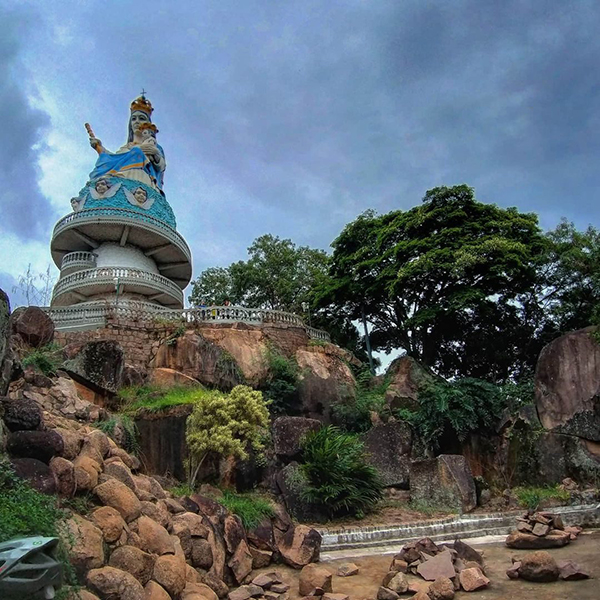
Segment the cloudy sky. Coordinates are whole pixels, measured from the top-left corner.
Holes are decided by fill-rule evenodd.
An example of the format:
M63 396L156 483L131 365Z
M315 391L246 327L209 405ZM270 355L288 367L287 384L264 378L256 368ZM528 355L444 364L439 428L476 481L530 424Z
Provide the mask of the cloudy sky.
M17 304L23 300L10 290L30 263L34 272L44 271L50 262L49 239L53 222L70 211L69 199L81 189L96 160L82 123L89 121L107 148L115 150L125 142L130 101L144 88L155 109L153 117L168 161L164 189L194 256L194 273L245 258L251 240L264 233L288 237L297 243L326 249L344 225L369 207L382 212L417 205L429 187L466 183L475 187L478 200L538 212L543 228L553 228L563 215L581 227L600 222L600 4L595 0L438 0L307 0L47 1L0 0L0 284Z

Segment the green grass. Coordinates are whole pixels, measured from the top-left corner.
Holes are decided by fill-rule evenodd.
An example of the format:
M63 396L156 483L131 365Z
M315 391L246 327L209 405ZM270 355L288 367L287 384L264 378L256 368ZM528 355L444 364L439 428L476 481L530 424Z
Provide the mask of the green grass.
M128 414L114 414L109 419L102 421L96 421L91 425L97 428L110 437L115 441L115 428L121 427L124 433L124 441L123 446L126 451L138 455L140 448L138 437L139 433L134 421Z
M553 499L563 502L568 502L570 499L570 493L556 485L554 486L539 487L529 486L517 487L512 490L522 506L532 510L537 509L540 504L546 500Z
M456 513L457 510L445 505L432 503L422 500L412 500L408 503L408 507L412 510L428 516L439 513L450 514Z
M157 386L133 386L119 390L119 397L123 403L121 409L122 413L126 415L134 415L139 409L145 409L154 412L159 412L175 406L188 404L192 404L202 395L209 392L202 387L195 387L195 388L179 386L179 387L164 388Z
M197 491L190 486L188 483L183 483L179 485L168 489L175 497L179 498L183 496L189 496Z
M55 343L51 343L42 347L33 350L24 356L22 363L23 367L32 366L37 370L47 376L54 375L63 362L62 347Z
M225 491L222 497L218 499L218 502L241 519L242 523L246 529L256 527L264 518L268 518L274 516L274 510L270 502L266 499L255 494L237 494L230 491Z

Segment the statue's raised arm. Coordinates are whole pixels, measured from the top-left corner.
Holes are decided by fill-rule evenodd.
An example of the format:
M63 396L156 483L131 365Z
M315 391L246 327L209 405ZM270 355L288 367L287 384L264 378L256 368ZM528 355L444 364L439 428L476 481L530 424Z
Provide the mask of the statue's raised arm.
M95 136L90 126L86 123L86 128L90 137L90 144L99 154L95 168L90 175L90 179L94 180L105 175L110 175L138 181L162 192L164 174L166 163L163 148L155 141L158 130L151 120L153 109L151 103L142 95L131 103L127 143L114 153L109 152L102 146L102 142Z

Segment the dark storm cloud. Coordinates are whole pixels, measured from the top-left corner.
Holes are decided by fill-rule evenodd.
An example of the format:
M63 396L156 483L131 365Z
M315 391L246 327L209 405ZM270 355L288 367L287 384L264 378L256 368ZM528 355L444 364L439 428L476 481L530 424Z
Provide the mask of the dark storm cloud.
M49 123L48 115L31 107L26 96L25 87L27 75L23 69L19 57L19 52L26 39L27 33L32 23L17 13L0 10L0 20L2 24L2 34L0 38L0 121L2 130L0 148L0 206L2 217L0 221L0 228L6 232L14 233L23 239L33 239L45 234L50 223L51 211L48 200L42 195L37 184L38 171L37 166L39 147L44 129Z

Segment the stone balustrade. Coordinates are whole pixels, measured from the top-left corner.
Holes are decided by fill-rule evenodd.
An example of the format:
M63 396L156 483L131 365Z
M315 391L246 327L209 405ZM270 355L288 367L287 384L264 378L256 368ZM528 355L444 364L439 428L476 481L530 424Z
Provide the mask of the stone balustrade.
M92 268L96 266L96 257L92 252L82 251L77 251L66 254L63 258L61 264L61 275L65 275L71 272L79 270Z
M116 280L123 291L129 291L129 288L144 288L152 292L163 293L175 299L179 304L183 304L183 294L182 289L164 276L138 269L115 267L101 267L101 268L82 270L63 277L58 281L54 289L52 303L54 304L59 296L73 291L85 295L93 295L85 293L87 288L94 288L94 293L101 289L114 290Z
M196 323L207 322L224 323L243 322L251 324L280 324L304 328L310 339L330 342L330 337L327 332L305 325L301 317L289 312L274 310L251 308L239 306L212 306L181 309L171 309L148 302L124 300L116 305L105 302L92 302L62 307L44 308L54 322L57 330L89 329L95 325L102 328L110 318L142 321L153 322ZM130 269L114 269L120 271L133 271Z
M105 207L85 210L68 214L57 222L53 231L53 239L67 229L76 228L87 223L97 224L132 225L158 234L179 248L191 262L191 253L189 247L182 236L170 225L151 215L138 211L126 209Z

